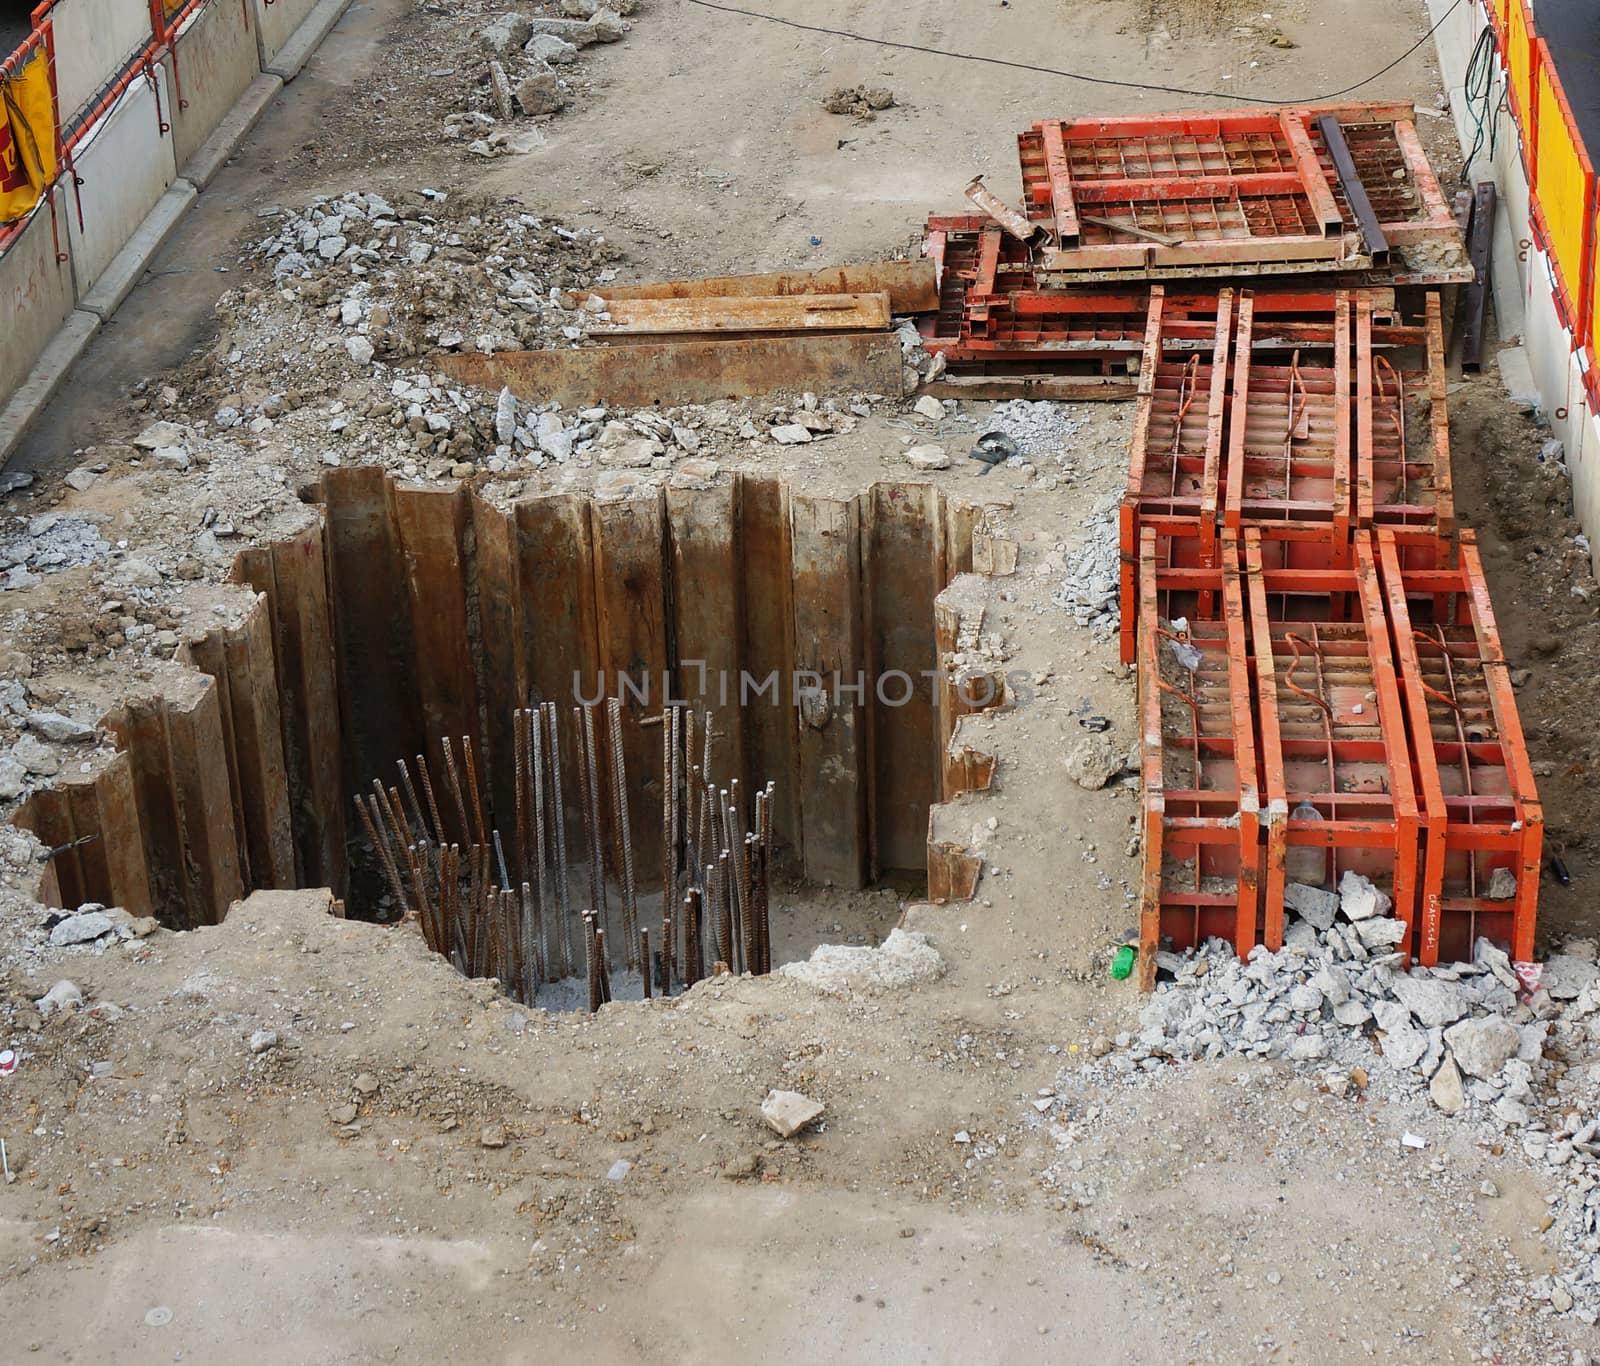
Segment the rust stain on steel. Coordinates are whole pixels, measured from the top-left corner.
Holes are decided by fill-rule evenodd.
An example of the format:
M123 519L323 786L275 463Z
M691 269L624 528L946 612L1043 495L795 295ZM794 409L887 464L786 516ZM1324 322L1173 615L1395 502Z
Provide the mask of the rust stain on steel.
M766 297L701 297L685 299L624 299L608 301L609 323L601 322L588 328L592 336L633 335L667 335L685 333L751 333L808 331L885 330L891 321L889 295L881 293L798 294Z
M486 388L508 387L519 398L535 402L555 400L571 407L599 401L623 407L709 402L770 392L776 389L845 390L899 394L902 387L901 351L897 340L884 332L634 344L626 347L441 355L431 359L434 366L464 383Z
M762 297L888 293L892 310L898 314L929 312L939 307L935 263L929 260L849 264L812 271L791 271L622 285L607 285L592 292L609 301L663 299Z

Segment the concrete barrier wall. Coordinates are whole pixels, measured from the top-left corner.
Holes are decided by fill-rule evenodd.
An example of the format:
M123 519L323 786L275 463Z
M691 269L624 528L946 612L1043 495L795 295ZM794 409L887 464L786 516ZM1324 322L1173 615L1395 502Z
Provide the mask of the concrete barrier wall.
M56 79L61 123L64 128L83 111L92 97L124 70L129 56L153 40L149 9L144 0L58 0L48 13L54 29Z
M76 202L70 215L78 295L83 296L176 178L172 134L159 131L156 86L160 87L159 109L164 113L172 108L164 67L156 66L151 80L137 78L100 126L74 152L74 167L82 183L77 192L81 199L82 227Z
M261 66L265 69L284 47L303 21L309 16L318 0L269 0L250 0L258 43L258 55Z
M0 399L19 386L73 308L75 298L71 261L57 261L57 237L53 229L50 197L42 202L0 259L0 316L8 320L4 347L0 345ZM59 233L60 252L69 253L69 232L66 219L68 196L60 182L51 191L56 210L55 230Z
M168 86L175 94L170 117L175 164L180 170L233 106L251 80L260 74L254 22L247 23L247 9L237 0L212 0L186 23L163 62L168 76Z

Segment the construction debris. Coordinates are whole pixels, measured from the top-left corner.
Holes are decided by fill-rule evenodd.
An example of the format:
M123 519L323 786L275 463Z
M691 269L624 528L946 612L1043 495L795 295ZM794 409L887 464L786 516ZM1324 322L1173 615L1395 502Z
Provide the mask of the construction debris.
M823 106L829 113L853 116L863 121L870 121L876 113L894 107L896 102L892 90L879 87L854 86L850 87L837 87L823 99Z

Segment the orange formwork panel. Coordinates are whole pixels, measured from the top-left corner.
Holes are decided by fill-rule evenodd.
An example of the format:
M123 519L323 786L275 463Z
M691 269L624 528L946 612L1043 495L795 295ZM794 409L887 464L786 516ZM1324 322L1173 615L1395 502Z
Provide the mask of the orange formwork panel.
M1141 983L1146 990L1154 985L1156 952L1165 945L1182 951L1216 935L1241 945L1252 941L1258 924L1260 867L1258 776L1251 707L1245 613L1236 552L1228 542L1222 567L1167 573L1156 565L1156 530L1148 527L1141 535L1139 687L1143 820L1140 898ZM1172 613L1182 616L1174 592L1186 603L1193 591L1209 592L1221 611L1213 619L1189 619L1185 629L1176 629Z
M1487 937L1519 960L1532 959L1542 850L1543 819L1513 691L1474 537L1462 532L1455 568L1403 569L1400 545L1394 531L1381 527L1376 536L1396 658L1399 663L1425 840L1418 922L1405 947L1423 964L1470 958L1477 937Z
M1266 569L1259 532L1246 536L1246 564L1265 806L1261 941L1274 950L1282 946L1285 887L1291 881L1333 892L1348 871L1365 876L1393 897L1396 915L1410 926L1415 912L1418 871L1419 821L1398 680L1390 645L1384 599L1370 539L1357 539L1352 567L1303 570Z
M1223 290L1218 297L1209 353L1171 349L1175 321L1168 316L1164 291L1158 286L1151 291L1129 457L1129 474L1120 512L1121 601L1132 605L1142 527L1157 524L1194 543L1197 565L1215 565L1218 498L1222 468L1232 290ZM1133 656L1133 612L1123 612L1122 659L1131 664Z
M1374 347L1373 301L1358 294L1356 302L1356 523L1359 528L1386 527L1393 529L1405 566L1431 567L1452 561L1456 526L1451 470L1444 341L1439 294L1429 292L1426 304L1426 370L1419 375L1400 369Z
M1286 537L1328 546L1328 565L1350 564L1352 442L1350 405L1351 307L1349 294L1340 292L1335 301L1331 365L1303 363L1299 348L1292 352L1287 365L1259 364L1253 349L1254 298L1247 292L1240 301L1235 336L1222 516L1223 525L1239 540L1245 527L1273 525Z

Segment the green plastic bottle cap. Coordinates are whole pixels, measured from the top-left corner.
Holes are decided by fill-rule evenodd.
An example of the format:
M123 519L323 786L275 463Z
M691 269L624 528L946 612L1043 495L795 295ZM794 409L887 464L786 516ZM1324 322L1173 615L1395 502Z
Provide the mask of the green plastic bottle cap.
M1111 969L1111 977L1115 980L1124 980L1130 976L1137 958L1137 951L1133 945L1123 945L1117 951L1113 959Z

